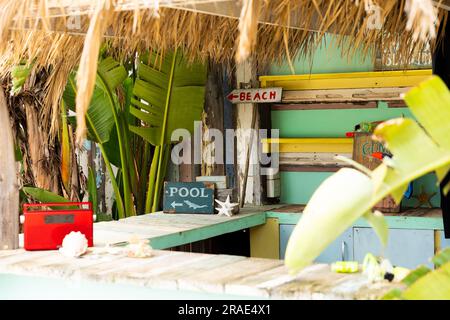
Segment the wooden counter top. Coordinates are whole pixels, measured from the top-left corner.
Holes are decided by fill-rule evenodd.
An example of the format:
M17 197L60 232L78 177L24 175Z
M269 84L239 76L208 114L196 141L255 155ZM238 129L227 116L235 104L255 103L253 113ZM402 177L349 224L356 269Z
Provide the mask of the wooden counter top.
M194 293L205 299L219 298L223 299L238 298L309 299L376 299L397 285L386 281L374 284L369 283L366 276L359 274L339 274L330 271L330 266L323 264L313 265L305 269L296 276L290 276L282 260L276 260L224 255L215 255L155 250L153 257L141 259L126 257L124 252L114 254L108 253L103 248L92 248L91 252L79 258L68 258L55 251L31 252L22 250L0 251L0 298L14 298L13 293L18 292L23 297L33 298L34 289L38 295L40 289L48 297L58 299L72 290L89 299L93 289L84 284L88 283L98 285L115 284L104 294L109 295L126 284L137 289L143 287L155 292L165 291L171 292L173 298L182 293L186 299L191 299ZM50 287L37 287L33 282L43 278L50 279L43 284ZM50 286L51 280L58 280L60 284L69 281L70 286ZM12 278L7 286L2 285L2 280L10 274ZM21 282L19 276L26 276L26 282Z

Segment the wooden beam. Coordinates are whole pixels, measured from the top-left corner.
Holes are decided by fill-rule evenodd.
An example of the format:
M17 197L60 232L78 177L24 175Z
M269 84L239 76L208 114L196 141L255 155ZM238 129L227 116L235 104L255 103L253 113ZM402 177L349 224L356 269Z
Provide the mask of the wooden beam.
M260 164L258 160L258 155L260 146L258 142L258 137L250 134L251 130L257 134L260 127L259 115L260 109L257 104L251 104L247 103L233 106L236 116L236 133L237 141L236 145L237 153L237 169L239 192L240 195L239 200L240 204L247 203L257 205L261 205L262 195L262 189L260 171ZM250 59L236 66L236 77L237 87L242 89L252 87L254 88L257 82L256 69L256 64Z
M408 107L405 102L406 101L400 100L396 101L391 101L387 102L389 108L406 108Z
M394 71L378 72L337 73L331 74L293 75L281 76L263 76L259 77L262 88L273 87L281 87L285 90L291 91L296 90L318 90L341 89L376 88L401 87L412 87L417 85L428 78L432 75L431 70L425 70Z
M205 88L205 99L204 110L205 118L202 124L209 129L214 129L218 130L222 133L222 137L221 141L217 141L218 137L210 137L209 141L203 141L202 166L202 175L207 176L223 176L225 173L224 160L225 152L222 152L221 158L219 159L220 152L217 151L224 148L224 124L223 120L224 114L224 94L222 90L222 66L214 62L210 61L208 69L207 82Z
M377 108L377 102L371 101L372 102L354 103L309 103L287 104L273 104L271 110L273 111L277 111L300 110L325 110L348 109L373 109Z
M17 181L17 172L16 167L14 142L13 137L7 104L3 89L0 86L0 142L1 140L0 149L0 250L6 250L17 249L19 245L19 193Z

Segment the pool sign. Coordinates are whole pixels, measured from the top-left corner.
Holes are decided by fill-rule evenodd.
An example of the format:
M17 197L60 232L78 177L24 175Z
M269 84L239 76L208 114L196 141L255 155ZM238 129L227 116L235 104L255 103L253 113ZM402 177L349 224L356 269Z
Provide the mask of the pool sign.
M264 88L262 89L247 89L235 90L230 93L227 97L232 104L243 103L268 103L281 102L282 98L282 88Z
M207 214L214 214L214 183L198 182L165 182L164 189L163 211L166 213L184 213Z

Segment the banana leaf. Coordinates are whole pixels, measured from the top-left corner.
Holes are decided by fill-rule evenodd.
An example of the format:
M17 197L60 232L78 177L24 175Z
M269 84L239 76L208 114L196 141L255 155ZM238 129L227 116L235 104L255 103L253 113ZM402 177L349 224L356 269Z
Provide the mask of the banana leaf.
M89 196L89 200L92 204L94 214L98 214L98 205L97 186L96 179L94 171L90 166L88 169L88 184L87 182Z
M22 190L28 198L29 197L30 197L36 201L37 201L43 204L48 203L61 203L70 202L69 200L59 195L44 189L33 187L23 187ZM57 210L66 209L75 209L79 207L75 206L61 206L55 207L49 206L49 208Z
M187 129L192 133L194 129L194 121L199 121L203 110L206 78L206 65L197 62L189 63L184 60L180 53L169 53L163 56L153 52L146 55L141 56L138 63L138 77L134 86L132 104L129 112L147 125L145 126L130 126L130 130L139 135L154 146L159 146L170 142L172 132L179 128Z
M433 77L406 94L405 100L421 126L411 119L402 118L390 120L379 125L373 134L393 153L392 159L386 160L372 172L366 168L361 171L347 168L342 169L323 182L315 192L304 210L303 215L293 232L286 248L285 263L293 274L314 261L327 246L360 217L366 217L380 238L382 244L386 246L388 232L387 225L382 215L372 213L372 208L385 197L390 194L399 202L409 182L432 171L438 172L438 178L442 179L450 166L450 129L450 93L439 77ZM360 168L359 163L354 166Z
M22 189L25 193L28 196L33 198L33 199L42 203L52 203L69 202L69 200L59 195L49 191L40 188L32 187L23 187Z
M129 125L130 131L141 137L150 144L156 147L149 174L145 210L147 212L154 212L158 210L160 194L169 158L171 143L171 135L177 129L186 129L193 134L195 121L199 121L203 110L207 67L199 62L187 63L181 54L176 51L163 56L154 52L139 57L137 72L137 78L134 84L133 95L129 112L140 121L143 125Z
M128 167L127 155L130 151L124 147L123 127L119 118L119 114L121 110L119 99L117 96L116 91L124 82L127 77L127 72L124 66L109 56L100 60L97 71L96 83L93 95L86 115L86 119L88 130L88 139L92 141L97 142L102 153L104 161L110 176L116 199L119 218L123 218L128 214L134 213L131 193ZM71 75L67 84L63 97L64 100L71 110L75 110L75 103L76 91L75 76ZM124 176L123 201L121 192L116 181L111 164L111 159L117 167L124 167L122 171ZM112 137L114 140L110 141Z
M402 296L404 299L415 300L450 300L450 262L448 262L439 268L427 273L422 277L414 282L413 284L403 291Z
M114 92L117 88L126 79L127 75L126 69L121 64L110 57L107 57L99 62L96 84L93 95L86 117L88 128L88 139L97 143L105 143L109 140L114 123L113 108L118 108L118 103L116 95ZM75 107L76 87L75 76L73 73L69 78L64 93L63 98L70 110L74 111Z
M28 78L30 74L34 64L35 63L29 64L23 63L25 64L20 64L14 67L11 72L12 84L12 90L13 94L17 94L21 91L24 84Z
M407 288L403 290L399 289L392 290L381 298L385 300L399 299L408 300L450 300L450 248L446 248L434 256L432 260L436 267L434 271L424 266L420 266L416 269L410 272L401 282L407 286Z
M61 176L64 187L67 193L70 193L71 164L71 150L69 132L67 118L67 112L66 107L64 101L61 101L61 121L62 125L61 136L60 143L61 141Z

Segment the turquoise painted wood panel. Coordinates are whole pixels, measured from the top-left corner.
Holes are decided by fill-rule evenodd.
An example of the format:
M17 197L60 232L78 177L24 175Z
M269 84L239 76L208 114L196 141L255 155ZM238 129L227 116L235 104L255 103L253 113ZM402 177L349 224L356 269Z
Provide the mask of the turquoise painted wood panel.
M288 204L306 204L318 186L328 177L333 173L326 172L281 172L281 202ZM421 191L422 185L428 194L436 193L436 195L432 197L430 202L433 207L440 207L440 195L436 177L434 173L431 173L420 178L413 183L414 187L413 195L418 195ZM402 202L402 207L416 207L418 204L418 200L414 198L406 199L405 197ZM422 207L427 207L426 205L422 205Z
M309 58L301 57L294 59L293 63L295 74L339 73L344 72L365 72L374 70L374 59L370 56L364 57L358 49L351 58L342 57L335 41L333 35L327 34L313 56ZM293 73L287 62L283 62L285 63L272 65L268 74L275 75L289 75ZM347 42L349 46L353 45L349 39Z
M324 110L295 110L271 111L272 121L272 129L280 129L280 137L285 138L316 137L320 138L337 137L345 137L345 133L354 130L355 125L365 121L381 121L404 116L407 117L413 117L408 108L388 108L386 102L378 102L378 108L360 109L346 109Z
M349 228L339 237L331 244L327 247L323 253L314 261L320 263L332 263L336 261L349 260L353 260L353 229ZM284 259L286 250L287 244L295 226L296 225L280 225L280 259Z
M401 266L409 268L414 268L421 264L425 264L431 268L434 266L429 261L434 255L434 230L421 230L389 229L389 239L387 247L383 249L373 229L369 228L353 228L354 250L354 257L356 261L363 262L365 255L369 252L377 256L383 256L389 259L393 265Z
M281 192L281 203L292 204L306 204L309 200L313 193L322 182L333 173L329 172L280 172Z

